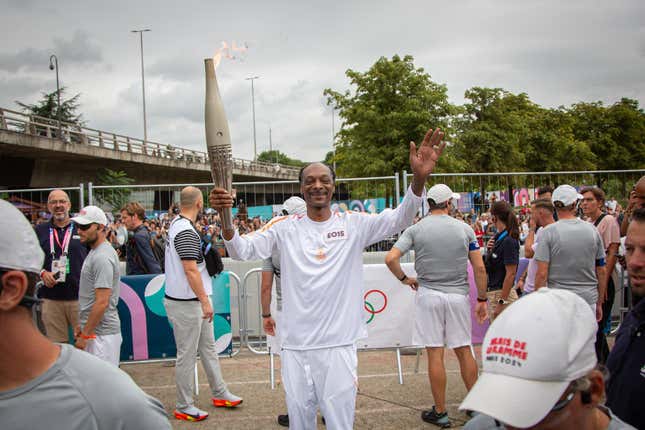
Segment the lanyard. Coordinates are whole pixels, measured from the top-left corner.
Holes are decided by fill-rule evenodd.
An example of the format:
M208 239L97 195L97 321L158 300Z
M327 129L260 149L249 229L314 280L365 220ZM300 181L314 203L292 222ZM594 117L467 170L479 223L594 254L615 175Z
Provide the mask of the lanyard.
M71 221L65 233L62 244L59 239L57 230L51 227L50 228L49 236L50 244L50 251L53 259L55 254L54 238L61 249L63 256L67 256L69 246L71 239L73 227L73 223Z
M496 241L497 242L501 242L508 234L508 230L506 230L500 234Z

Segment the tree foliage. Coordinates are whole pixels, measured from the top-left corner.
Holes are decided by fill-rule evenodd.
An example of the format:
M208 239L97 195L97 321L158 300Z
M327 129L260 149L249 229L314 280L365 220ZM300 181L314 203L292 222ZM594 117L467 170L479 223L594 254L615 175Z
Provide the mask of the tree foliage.
M20 106L24 113L25 113L55 120L59 119L58 114L59 114L58 97L57 99L58 91L54 91L50 93L42 93L42 99L34 104L26 104L19 101L14 102ZM80 107L79 99L80 93L68 99L62 97L66 90L65 86L60 88L61 101L60 110L60 121L69 122L79 125L85 125L81 114L77 112Z
M112 210L118 210L128 202L133 189L126 187L115 188L96 189L94 194L97 200L103 205L107 205ZM99 185L125 186L133 184L135 182L133 178L128 177L127 173L123 171L117 171L105 168L97 172L96 179L96 184Z
M345 72L354 88L343 93L327 88L324 93L329 103L339 110L339 115L343 122L343 128L337 133L336 158L338 173L342 176L371 176L390 175L394 172L409 168L409 152L408 141L420 142L429 125L438 126L448 130L450 116L454 113L454 108L448 101L446 86L433 82L424 69L415 67L412 56L407 55L402 58L396 55L389 59L382 57L365 73L349 69Z
M262 162L273 163L277 163L292 166L301 167L307 163L300 160L291 158L286 155L278 150L271 150L269 151L264 151L258 155L257 160Z
M351 89L342 92L330 89L323 90L328 103L338 109L343 125L337 136L336 154L329 152L324 161L331 163L335 161L340 176L379 176L409 169L407 141L419 142L427 129L438 126L447 131L448 146L437 168L439 172L473 172L599 170L639 169L645 167L645 115L636 100L624 98L609 107L600 102L576 103L569 107L547 108L532 101L526 93L515 94L500 88L473 87L465 92L466 102L461 106L453 106L448 102L446 85L436 84L424 69L415 67L412 56L400 57L396 55L389 59L381 56L367 72L347 71Z

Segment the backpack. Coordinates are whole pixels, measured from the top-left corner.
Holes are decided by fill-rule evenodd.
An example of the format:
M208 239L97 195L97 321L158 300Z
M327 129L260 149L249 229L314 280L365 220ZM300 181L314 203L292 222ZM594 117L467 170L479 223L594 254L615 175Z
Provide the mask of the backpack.
M165 244L163 238L158 236L154 238L150 237L150 243L153 254L155 258L160 265L162 272L165 272Z
M165 244L162 238L153 238L148 228L142 225L136 230L143 229L146 231L153 255L156 261L159 263L162 273L165 273ZM128 248L133 252L135 261L149 273L151 272L141 257L137 248L136 242L134 238L134 234L131 234L127 242Z
M212 277L220 274L224 269L222 259L218 251L213 247L211 242L207 244L203 243L202 248L203 255L209 275Z

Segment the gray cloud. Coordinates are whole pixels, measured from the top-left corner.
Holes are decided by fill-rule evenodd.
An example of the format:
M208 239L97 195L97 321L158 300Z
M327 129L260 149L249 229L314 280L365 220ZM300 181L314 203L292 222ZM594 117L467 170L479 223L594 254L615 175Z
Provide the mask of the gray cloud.
M476 1L466 0L438 5L422 0L399 2L357 0L350 2L334 0L316 3L283 0L243 2L227 9L218 3L186 0L180 8L168 0L130 2L122 0L100 3L57 2L55 12L46 2L4 0L9 5L0 22L13 38L0 40L0 107L10 107L16 98L30 103L52 88L52 73L46 68L49 55L55 50L61 60L61 81L73 93L82 92L82 112L92 126L141 138L142 121L139 44L131 29L145 27L153 29L144 36L149 137L154 140L199 149L203 146L203 58L212 55L222 40L248 42L250 46L245 62L224 60L218 70L218 80L230 124L236 156L252 158L252 123L249 76L262 76L255 83L258 150L268 147L268 127L272 127L275 147L291 156L308 160L321 159L331 147L331 117L321 93L327 86L339 91L349 89L345 69L365 71L381 56L409 53L436 81L447 85L451 102L462 103L464 91L473 86L499 86L514 92L527 92L534 101L547 106L569 105L578 101L601 100L609 104L625 96L645 101L645 28L645 3L640 0L603 1L591 0L520 2L513 0ZM71 32L81 22L93 22L86 32Z
M56 54L60 62L59 67L74 65L85 65L99 63L102 59L102 51L100 47L91 41L88 33L78 29L68 41L62 38L53 38L52 49L44 49L28 47L15 53L0 53L0 69L11 73L15 73L19 71L40 72L47 69L49 62L50 55Z

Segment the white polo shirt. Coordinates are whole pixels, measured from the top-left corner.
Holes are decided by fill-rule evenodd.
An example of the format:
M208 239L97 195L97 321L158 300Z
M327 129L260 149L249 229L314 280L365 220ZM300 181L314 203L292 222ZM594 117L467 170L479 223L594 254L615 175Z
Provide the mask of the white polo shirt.
M260 230L240 237L237 232L231 241L224 241L232 258L240 260L264 259L270 257L273 250L277 249L280 254L282 289L281 337L284 349L305 350L350 345L367 335L363 311L363 251L366 246L399 232L411 224L425 196L418 197L409 189L401 204L395 210L387 209L375 216L351 211L342 213L334 212L328 220L321 222L312 221L305 215L294 215L276 218Z

